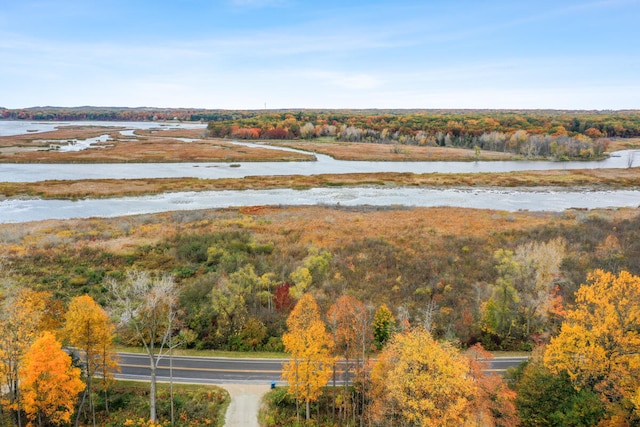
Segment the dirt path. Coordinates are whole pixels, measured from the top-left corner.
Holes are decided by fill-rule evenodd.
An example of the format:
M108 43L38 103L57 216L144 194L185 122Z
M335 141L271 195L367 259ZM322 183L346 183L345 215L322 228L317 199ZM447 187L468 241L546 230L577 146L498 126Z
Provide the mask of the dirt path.
M231 401L226 413L225 422L225 427L259 427L257 416L262 396L269 390L269 385L239 384L225 384L221 386L229 392L231 397Z

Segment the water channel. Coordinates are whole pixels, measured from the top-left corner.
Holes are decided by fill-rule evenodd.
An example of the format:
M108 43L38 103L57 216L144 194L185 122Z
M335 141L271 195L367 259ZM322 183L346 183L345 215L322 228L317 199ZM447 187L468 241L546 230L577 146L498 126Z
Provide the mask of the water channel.
M636 207L640 205L640 191L630 190L606 191L569 191L542 189L497 190L493 189L433 189L423 188L345 187L302 190L284 189L272 190L216 191L171 193L153 196L73 201L29 199L9 199L0 201L0 223L83 217L105 217L178 210L186 210L254 205L297 205L450 206L495 209L509 211L525 210L546 211L560 211L571 208ZM69 180L73 179L190 177L207 178L240 178L248 176L336 174L345 173L400 172L425 173L469 173L564 169L625 168L640 162L640 151L631 150L617 153L605 160L592 162L498 161L484 162L385 162L339 161L324 155L316 155L317 162L245 162L232 165L225 163L102 164L0 164L0 182L31 182L55 179ZM127 129L146 129L163 126L156 123L81 122L85 124L123 127ZM42 124L18 122L22 133L53 129L48 121ZM0 135L7 134L7 122L0 121ZM185 126L202 127L206 125L186 123ZM173 123L164 125L178 127L182 125ZM80 122L68 122L75 125Z

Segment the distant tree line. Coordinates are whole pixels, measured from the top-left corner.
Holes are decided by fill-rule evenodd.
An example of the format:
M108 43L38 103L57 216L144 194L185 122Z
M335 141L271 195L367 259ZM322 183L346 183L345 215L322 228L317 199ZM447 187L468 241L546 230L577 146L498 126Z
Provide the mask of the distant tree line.
M187 109L139 108L93 107L76 107L72 108L58 107L34 107L23 109L8 109L0 108L0 115L1 119L16 120L61 121L161 121L175 120L195 122L205 121L237 120L251 116L252 113L217 110Z
M282 129L281 135L286 131L286 138L306 138L316 136L325 136L350 127L363 131L368 130L382 133L386 128L386 134L382 139L397 134L401 136L418 136L419 132L434 136L439 132L452 137L476 137L493 132L512 134L519 130L538 135L584 135L591 138L608 137L620 137L624 138L640 136L640 111L634 110L608 111L524 110L397 110L390 109L356 110L241 110L170 108L78 107L47 107L8 109L0 107L0 116L5 119L22 120L110 120L121 121L130 120L143 121L162 120L205 121L212 122L210 131L221 136L228 136L239 129L260 129L260 138L264 137L263 133L273 129ZM315 126L312 135L307 124Z
M611 112L522 111L504 111L472 110L461 112L446 110L398 111L394 112L346 110L312 111L259 112L238 119L228 120L215 120L210 125L210 131L217 136L230 136L241 129L255 129L260 131L260 135L272 129L281 129L287 132L286 138L304 138L334 135L345 131L349 128L363 131L362 138L375 137L377 132L380 140L402 136L416 137L416 141L438 134L449 135L453 138L466 137L476 137L493 132L512 134L519 130L538 135L583 135L590 138L609 137L633 137L640 136L640 115L637 111ZM309 124L314 126L312 133Z
M615 113L608 114L580 113L573 116L556 113L525 112L521 113L479 111L462 113L425 111L420 113L361 115L354 111L349 113L331 112L318 113L305 111L296 113L267 113L240 120L210 121L208 127L209 136L218 138L283 140L331 138L342 142L374 143L408 145L452 147L508 152L530 158L544 158L567 159L574 158L591 159L600 157L607 148L607 137L631 137L640 135L640 115Z

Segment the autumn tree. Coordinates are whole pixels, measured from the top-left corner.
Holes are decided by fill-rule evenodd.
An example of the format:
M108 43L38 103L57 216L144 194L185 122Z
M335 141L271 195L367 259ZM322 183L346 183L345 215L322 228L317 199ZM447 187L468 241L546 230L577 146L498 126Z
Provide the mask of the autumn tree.
M373 320L373 329L374 343L379 350L381 350L385 344L393 334L395 327L395 319L392 313L386 305L387 304L382 304L375 312Z
M155 276L145 271L129 271L124 281L112 280L109 285L113 298L111 305L112 317L117 320L120 327L136 341L142 345L149 358L150 376L150 420L155 422L157 418L156 403L157 364L168 352L172 339L172 335L176 328L177 303L178 293L172 277L167 275Z
M39 426L48 425L59 425L69 423L79 394L85 386L80 377L81 373L79 369L72 366L71 357L67 354L51 332L46 331L33 343L25 355L23 364L20 370L21 378L20 388L22 391L20 399L24 410L31 423L35 423Z
M262 344L267 336L267 329L263 322L256 318L250 317L244 324L241 331L239 332L238 337L240 341L239 345L241 350L245 350L257 351Z
M352 374L352 361L355 361L356 372L363 366L367 347L371 340L371 335L367 309L365 305L354 297L347 295L343 295L330 307L327 313L327 321L333 336L336 356L344 358L343 384L344 382L343 399L345 402L352 397L348 391L350 377ZM335 374L334 376L334 393L335 391Z
M553 374L566 374L576 389L589 388L594 390L606 404L609 412L619 411L620 405L631 404L638 411L640 407L636 402L637 391L640 387L640 314L640 278L624 271L616 275L599 269L588 275L588 282L580 287L576 294L576 304L574 309L569 310L558 336L553 338L547 347L544 356L544 364Z
M475 414L476 424L488 427L516 427L519 423L515 404L516 392L504 381L502 376L490 371L490 361L494 357L479 344L474 344L465 354L469 360L470 370L470 377L475 383L476 394L472 402L472 410Z
M76 427L79 423L80 416L87 396L89 397L89 404L94 426L95 424L95 409L92 396L93 378L98 374L102 375L104 381L109 381L117 367L117 356L112 350L114 331L114 325L105 310L101 307L89 295L83 295L72 299L67 310L62 335L67 342L81 352L86 385L77 412Z
M3 387L6 393L2 403L12 411L15 424L21 426L20 409L20 368L23 357L38 335L46 325L53 322L46 322L47 304L50 299L50 293L34 291L24 288L11 287L7 282L8 289L3 289L4 293L0 311L0 356L0 376L3 380Z
M600 264L604 270L616 273L618 272L619 268L625 262L624 250L623 250L619 240L615 235L609 234L600 245L595 248L595 253Z
M515 260L519 266L520 276L516 283L520 301L519 309L525 322L525 336L529 337L534 327L542 327L553 310L552 306L554 290L553 284L557 282L560 275L560 267L566 253L566 242L561 237L545 242L530 242L517 247L515 253Z
M289 392L296 400L297 408L300 401L305 401L306 419L310 419L310 403L315 401L319 398L322 388L331 377L333 360L331 355L332 345L331 335L326 331L325 323L321 320L318 306L312 295L308 293L302 296L287 319L287 332L282 336L285 349L290 355L290 361L283 365L282 377L289 385Z
M259 276L256 274L254 265L250 263L230 274L228 279L234 286L236 292L244 297L247 305L247 310L252 310L253 316L257 316L262 308L267 308L268 312L272 310L272 291L276 286L275 277L275 273L266 273Z
M239 346L252 347L255 351L256 343L251 344L243 341L243 336L247 338L247 332L255 332L256 323L263 310L271 312L273 308L273 297L272 290L276 288L276 284L273 273L266 273L259 276L255 271L255 267L251 264L247 264L231 274L220 277L211 291L211 305L216 315L216 334L231 350L237 350ZM253 318L251 326L246 323Z
M314 137L315 135L315 127L312 123L306 122L300 129L300 137L304 139L310 139Z
M229 345L232 338L236 337L242 330L247 317L246 294L243 284L232 280L228 277L224 276L219 279L211 292L211 306L216 314L216 336L225 340L224 344Z
M529 338L533 332L545 332L549 315L558 311L555 285L560 275L560 266L565 254L566 243L563 239L558 238L547 242L531 242L517 246L515 251L499 249L494 254L498 276L492 288L492 295L483 307L483 327L485 331L495 335L504 340L512 338Z
M370 327L367 323L367 310L365 304L351 296L343 295L330 307L327 313L327 320L334 337L334 341L336 354L344 358L347 363L348 370L350 360L359 360L363 350L369 341L370 333Z
M484 330L499 337L503 340L511 336L517 316L518 304L520 300L516 287L516 281L519 275L520 266L513 258L513 251L500 249L494 253L494 259L497 263L498 278L492 287L492 295L483 307L483 317L482 322Z
M330 252L322 250L322 251L315 247L310 247L308 256L303 259L303 263L294 270L290 276L294 286L290 287L289 292L293 298L298 299L305 293L312 284L319 285L325 279L331 261L334 257Z
M276 310L281 313L288 314L293 308L295 304L295 300L291 297L290 289L292 285L288 282L284 282L275 287L273 294L273 303Z
M472 402L476 393L475 384L469 376L469 361L450 345L436 342L428 331L419 326L404 333L397 333L391 339L380 354L371 372L371 399L370 416L375 425L395 425L442 426L463 425L472 415Z

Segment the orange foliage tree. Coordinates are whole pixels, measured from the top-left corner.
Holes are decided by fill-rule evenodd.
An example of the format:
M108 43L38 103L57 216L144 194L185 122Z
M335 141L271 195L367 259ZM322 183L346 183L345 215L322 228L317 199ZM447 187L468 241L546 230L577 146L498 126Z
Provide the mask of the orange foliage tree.
M320 396L322 387L325 386L331 376L334 360L331 354L333 343L324 323L321 319L318 306L312 295L307 293L303 295L294 308L287 320L287 332L282 336L285 349L291 356L291 360L283 365L282 377L289 385L289 392L296 400L297 409L300 401L304 401L306 408L306 419L310 419L310 403L317 400Z
M327 317L329 325L333 333L336 353L345 359L347 369L349 369L349 361L354 359L359 363L360 357L366 350L367 344L370 340L370 328L367 322L367 314L366 307L362 302L351 296L343 295L332 305L327 313Z
M355 368L356 372L364 367L364 361L368 345L371 341L371 329L369 323L369 316L366 306L360 301L350 295L343 295L330 307L326 317L333 336L336 355L344 358L344 365L343 380L344 386L341 409L341 415L345 415L347 411L347 404L351 402L352 396L348 389L350 376L352 375L352 361L355 361ZM334 376L334 402L335 400L335 374Z
M22 378L20 385L22 406L32 426L36 421L38 426L49 425L59 425L69 423L71 418L78 395L84 388L84 384L80 377L80 369L71 366L71 358L63 349L52 333L46 331L35 341L25 355L23 365L20 370Z
M501 376L494 373L488 373L489 363L493 356L479 344L474 344L467 353L470 363L470 375L476 385L476 395L473 400L472 408L476 418L476 425L481 425L487 427L516 427L519 421L515 404L516 392L508 386Z

